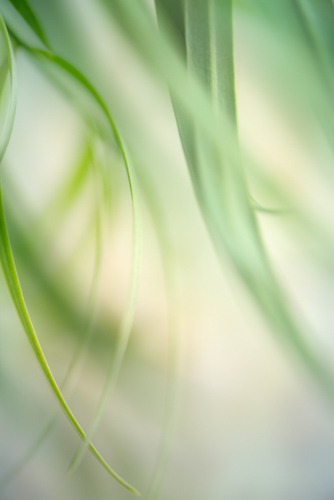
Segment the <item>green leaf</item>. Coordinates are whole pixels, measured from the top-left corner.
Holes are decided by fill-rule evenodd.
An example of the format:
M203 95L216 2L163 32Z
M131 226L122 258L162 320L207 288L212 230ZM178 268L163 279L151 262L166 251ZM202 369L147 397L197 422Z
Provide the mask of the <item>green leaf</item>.
M302 333L289 312L284 296L271 268L250 203L247 186L240 159L236 155L233 159L223 149L219 153L219 145L202 134L197 134L197 143L198 161L201 171L201 181L206 217L209 229L218 247L221 241L244 282L267 318L280 336L285 339L332 399L334 395L333 374L323 364L307 343ZM232 7L232 0L188 0L186 4L186 14L185 18L186 28L187 60L190 71L203 82L211 94L215 109L229 119L232 127L236 124L233 52ZM237 245L243 245L243 250L239 249ZM236 154L238 147L235 141ZM202 47L208 47L205 52Z
M9 108L3 130L0 137L0 166L8 146L12 132L14 124L16 107L17 97L17 75L14 54L13 49L7 29L1 14L0 15L0 29L5 43L5 47L6 51L9 70L11 91L11 96L9 104Z
M142 3L128 0L117 0L106 4L129 38L140 55L169 85L187 161L197 198L215 246L220 254L226 253L253 299L277 335L296 355L329 398L333 401L334 391L334 378L331 370L307 343L304 334L289 310L287 301L273 271L265 250L251 204L240 154L233 114L233 80L232 25L231 0L220 0L224 7L212 1L188 0L185 5L185 28L188 69L183 66L184 58L165 27L169 21L163 20L161 35L157 33L152 16ZM204 54L213 53L213 48L218 53L211 60L215 66L212 80L208 78L210 63ZM213 28L208 29L206 23L215 21L224 28L224 33L214 33ZM214 10L220 21L214 19L209 8ZM198 41L201 37L206 38L210 33L210 40ZM230 51L223 58L221 50ZM202 16L198 15L197 9L201 9ZM212 92L214 82L217 90ZM227 43L223 46L224 36Z
M163 267L164 280L166 291L168 319L168 381L164 417L159 447L153 471L146 495L146 500L153 500L158 498L161 491L166 474L171 451L172 438L175 430L176 416L179 406L179 392L180 360L180 293L178 278L177 258L171 234L168 228L167 216L160 199L160 194L149 176L142 167L140 174L140 183L148 209L150 213L155 230Z
M82 85L83 85L99 106L107 119L122 157L126 169L132 202L133 222L133 242L131 279L129 297L126 309L121 323L114 357L110 365L110 369L107 375L107 380L92 423L83 444L74 458L70 466L69 470L73 471L78 466L82 459L86 450L89 446L89 442L96 430L105 408L110 394L116 383L124 357L128 343L133 323L139 287L142 250L142 240L140 214L139 203L134 183L134 175L129 160L129 153L127 152L118 130L106 104L96 89L84 75L76 68L66 60L50 52L30 47L21 42L29 52L38 57L45 58L63 69Z
M36 35L42 42L45 46L49 48L49 44L47 38L41 25L39 21L27 0L9 0L14 7L24 19Z
M296 7L299 11L300 19L304 26L309 39L315 50L317 57L323 60L325 66L327 65L334 69L333 53L334 51L334 32L333 28L334 18L334 4L332 0L321 0L315 3L313 0L296 0Z
M0 260L9 291L21 322L32 348L46 378L52 390L63 410L81 438L86 442L86 445L109 473L124 486L135 494L139 494L135 489L115 472L109 466L101 456L93 445L87 440L84 432L74 416L63 396L56 382L48 365L37 336L24 301L23 295L19 281L10 244L3 207L1 189L0 190ZM84 84L84 85L96 99L104 111L114 132L116 140L121 146L124 159L125 157L130 186L132 196L133 194L130 172L125 153L118 131L110 115L106 106L94 88L84 76L71 65L62 59L54 55L41 50L34 49L34 52L45 56L58 64L69 72L80 81ZM15 70L14 57L8 33L4 21L0 15L0 29L4 37L9 61L12 87L11 112L6 131L4 145L0 151L0 160L2 159L9 140L14 120L16 97Z
M137 197L136 188L134 188L134 177L132 172L131 179L131 187L133 207L133 231L132 254L132 263L130 289L126 309L123 315L118 334L118 338L114 355L110 363L105 385L90 427L87 433L87 439L78 450L73 459L67 471L71 474L78 467L88 447L89 442L96 431L105 409L110 395L116 384L124 358L133 324L140 282L142 251L142 243L141 220Z
M102 220L101 197L97 196L97 202L99 206L97 212L94 267L92 279L86 308L87 312L84 328L84 334L79 338L61 386L62 393L67 386L79 361L87 351L95 327L96 319L97 291L101 268L102 250L102 236L101 232ZM0 493L4 490L18 475L36 453L45 441L53 429L57 421L58 411L50 419L38 436L15 465L0 481ZM91 157L91 143L88 141L76 169L66 185L68 189L64 190L68 195L66 198L66 208L68 209L78 193L76 189L80 186L82 179L82 168L86 169L86 159ZM34 254L22 235L17 234L14 236L21 238L20 244L23 248L25 265L27 265L27 254L29 254L33 261L33 271L34 280L40 276L43 272L40 261ZM60 298L61 304L57 313L62 316L64 313L64 298L63 293L56 294L54 283L49 282L48 278L44 276L47 283L46 295L52 300L53 306ZM82 321L80 321L81 332L83 327ZM15 223L13 220L14 228L19 231L18 227L15 228ZM70 306L65 303L65 308Z
M76 430L80 437L84 440L86 437L84 432L74 416L63 396L54 378L46 360L25 304L14 261L9 241L2 201L2 195L0 189L0 260L9 291L25 332L37 359L48 382L53 392L61 406L64 412ZM90 442L89 447L95 456L108 472L124 486L135 494L139 494L135 489L115 472L109 466L101 456L93 445Z
M98 404L96 413L90 428L87 434L87 438L82 446L78 451L71 464L69 470L72 471L78 466L82 459L90 441L96 430L105 408L110 394L116 383L121 367L127 347L134 318L140 279L140 274L142 250L142 241L140 215L139 203L134 185L134 174L129 162L129 155L121 138L119 132L111 115L101 96L82 73L71 64L62 58L42 50L29 48L34 54L43 56L59 66L73 76L76 80L82 84L95 100L102 110L109 123L116 142L120 150L126 170L131 194L133 217L133 242L131 279L129 297L126 309L121 324L115 354L113 359L110 365L110 369L107 375L107 381Z

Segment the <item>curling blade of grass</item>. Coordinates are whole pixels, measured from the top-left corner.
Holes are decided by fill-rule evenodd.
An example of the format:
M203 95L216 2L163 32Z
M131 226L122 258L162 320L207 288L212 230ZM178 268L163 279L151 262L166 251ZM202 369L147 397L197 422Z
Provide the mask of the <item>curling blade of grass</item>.
M39 21L29 3L27 0L9 0L9 1L23 18L29 26L39 39L46 47L50 48L46 35Z
M2 195L0 189L0 260L9 291L27 337L48 383L64 412L76 430L80 437L84 440L86 436L73 414L65 400L55 380L49 367L43 352L26 307L14 262L14 260L10 246L5 218L2 201ZM138 494L136 490L113 470L105 461L93 445L90 442L89 448L95 456L108 472L119 482L133 493Z
M66 415L82 439L85 440L85 434L66 402L56 382L48 365L32 323L25 304L10 245L3 206L1 188L0 190L0 259L6 281L14 304L26 334L37 359L48 382L53 392ZM0 153L0 160L2 159L8 144L13 126L15 114L16 94L16 87L14 55L6 26L0 15L0 29L4 37L9 61L11 80L11 88L12 92L10 109L11 113L6 124L6 133ZM112 476L124 486L135 494L139 494L135 488L134 488L116 473L105 461L93 445L89 443L88 447L103 466ZM56 60L71 71L81 80L82 75L61 59L55 56ZM93 89L93 94L104 104L95 90L83 76L82 78L87 87ZM118 136L118 132L108 112L107 113L109 118ZM46 51L38 51L42 54Z
M101 418L110 393L116 382L124 357L133 323L139 286L141 265L142 245L141 225L139 204L136 191L134 184L134 176L128 159L129 155L114 121L104 101L93 85L89 81L81 72L66 60L52 53L39 49L32 48L21 42L29 52L38 57L40 56L52 62L62 68L86 89L98 105L107 119L122 157L127 174L131 197L133 218L133 239L132 268L129 298L125 314L121 323L119 335L119 340L116 347L115 355L107 375L107 381L100 400L90 429L88 433L88 437L75 456L69 468L69 472L74 470L79 464L88 448L88 444L96 429Z
M92 336L96 319L97 301L97 291L101 268L102 250L102 237L101 232L102 220L102 209L99 195L97 194L97 202L98 206L96 227L95 250L95 255L93 273L87 304L87 322L84 334L82 339L78 339L77 345L61 385L62 392L65 390L69 383L72 375L80 359L84 357L86 351ZM58 413L55 413L49 420L41 432L15 465L0 481L0 494L12 482L13 482L24 468L38 451L50 434L54 427L58 419ZM78 176L81 180L80 169L76 168L74 173L78 175L71 176L67 186L71 187L70 192L74 195L79 193L73 188L78 186L78 182L74 182ZM75 197L71 196L67 201L66 207L69 207L70 200L73 202Z
M142 252L142 239L140 214L137 197L136 189L132 189L133 213L133 237L132 266L130 288L129 296L127 306L121 322L119 333L114 355L108 371L105 385L101 396L91 425L87 433L87 439L78 450L71 463L68 469L68 473L72 473L77 468L81 461L87 448L87 443L95 433L104 411L110 395L116 384L121 368L127 347L134 319L140 280L140 276Z
M10 38L4 21L0 13L0 30L4 40L9 70L10 80L10 85L11 95L9 104L9 108L5 122L4 129L1 133L0 142L0 166L2 161L10 140L14 124L17 98L17 74L14 53Z

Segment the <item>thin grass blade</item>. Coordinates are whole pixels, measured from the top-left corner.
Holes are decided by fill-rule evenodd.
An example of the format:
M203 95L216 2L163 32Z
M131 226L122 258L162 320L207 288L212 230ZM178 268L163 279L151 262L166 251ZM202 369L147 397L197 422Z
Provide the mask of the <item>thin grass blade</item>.
M122 157L126 169L132 202L133 222L133 243L131 279L129 297L127 307L121 323L119 335L119 340L117 344L114 358L110 366L105 387L98 405L91 428L88 432L88 438L79 450L71 464L69 470L72 471L78 466L89 446L89 441L94 434L102 415L108 400L109 395L117 380L125 354L133 322L135 311L139 287L142 250L142 241L140 215L139 203L134 184L134 173L128 160L129 156L115 123L104 101L93 85L89 81L81 72L66 60L50 52L30 47L24 45L26 49L33 54L49 60L63 69L83 85L99 106L107 119Z
M45 33L42 26L39 21L29 3L27 0L9 0L14 7L24 19L32 30L44 45L49 48L49 44Z
M21 322L32 348L46 378L53 392L66 415L78 433L80 437L84 440L86 436L66 402L54 378L46 360L25 304L10 245L2 200L1 188L0 191L0 260L9 291ZM6 122L5 137L1 146L0 157L0 161L2 159L8 144L13 126L15 113L16 95L16 88L14 56L6 26L0 15L0 29L4 37L9 61L11 80L11 88L12 92L10 114L8 121ZM101 456L93 445L89 443L89 448L106 470L118 481L124 486L135 494L139 494L135 489L115 472L109 466ZM98 95L86 79L82 78L88 88L92 88L98 99L100 99ZM59 64L72 69L72 67L60 59ZM73 73L81 79L81 74L73 69ZM107 113L113 126L118 134L117 130L108 112ZM104 104L101 99L102 106ZM42 53L45 51L38 51Z

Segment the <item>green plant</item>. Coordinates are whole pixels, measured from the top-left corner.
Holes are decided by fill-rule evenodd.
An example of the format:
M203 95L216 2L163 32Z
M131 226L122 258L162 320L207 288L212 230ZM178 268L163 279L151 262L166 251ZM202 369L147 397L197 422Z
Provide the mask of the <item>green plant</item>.
M176 330L178 302L174 274L177 267L173 239L169 234L166 210L159 198L165 180L155 179L145 163L153 162L154 153L145 154L139 127L133 132L120 105L91 71L92 63L84 48L70 36L70 29L60 37L60 27L77 20L62 5L52 2L46 6L42 2L4 1L0 3L2 43L6 53L2 60L1 79L4 113L0 160L4 157L13 129L17 96L16 53L30 59L68 99L81 117L84 130L84 146L77 166L44 215L36 220L26 241L10 207L8 217L22 242L27 266L32 269L63 321L85 334L70 363L64 386L60 388L48 365L26 306L15 264L1 198L0 211L0 258L6 283L24 330L47 380L60 405L83 441L70 466L72 472L81 461L88 447L105 468L125 487L136 494L136 489L114 472L91 443L121 369L133 324L140 281L142 245L139 193L143 204L151 212L165 267L165 277L171 312L171 349L170 376L164 438L148 498L157 498L167 462L177 397L177 340ZM236 91L232 15L234 11L258 22L261 35L268 43L269 61L264 60L260 73L269 67L273 72L265 83L275 95L289 103L286 113L291 122L304 113L312 130L317 131L333 159L333 118L329 108L333 97L333 38L330 21L334 19L334 6L330 0L324 0L316 6L311 0L275 3L269 0L242 2L227 0L156 0L155 5L145 1L115 0L91 5L108 17L112 29L120 30L127 44L125 49L133 52L144 73L156 84L167 83L183 149L196 198L212 241L224 267L228 261L275 335L280 338L330 401L333 397L333 372L306 332L306 322L293 312L292 302L277 278L264 243L258 214L293 223L304 236L304 242L315 240L313 262L327 270L332 267L330 226L313 208L311 203L305 203L257 159L238 130L238 95ZM133 234L130 285L127 302L108 364L106 381L91 421L85 433L62 394L80 357L92 348L94 330L103 329L97 317L97 285L101 271L100 265L112 202L109 165L125 168L132 206ZM45 225L54 218L61 224L80 197L85 186L96 192L92 195L95 260L85 322L80 317L60 284L58 288L39 263L34 246L43 236ZM332 172L319 168L318 181L323 187L332 177ZM113 181L125 197L124 182L114 174ZM42 442L53 426L49 423L37 443ZM14 192L4 170L5 185ZM123 61L121 52L119 66L111 70L120 72ZM139 113L139 122L143 125L147 116ZM91 242L91 225L86 231ZM274 71L282 71L279 79ZM120 195L113 189L114 198Z

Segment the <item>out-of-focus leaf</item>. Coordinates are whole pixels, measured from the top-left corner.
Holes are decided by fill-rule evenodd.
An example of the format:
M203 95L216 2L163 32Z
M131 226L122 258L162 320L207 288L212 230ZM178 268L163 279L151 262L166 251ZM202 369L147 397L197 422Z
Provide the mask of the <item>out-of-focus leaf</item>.
M219 252L227 253L234 266L256 303L275 331L294 352L317 381L329 398L333 400L334 390L333 374L307 342L304 334L289 310L288 301L280 287L267 257L251 204L241 161L235 125L227 109L233 110L232 65L232 27L227 25L232 22L230 1L215 2L189 1L185 3L185 32L188 72L182 63L182 55L176 53L177 48L164 29L161 36L157 34L151 15L142 3L115 0L112 4L106 4L136 48L152 68L166 80L170 87L181 137L197 197L210 232ZM208 85L209 73L225 80L216 82L222 90L222 105L217 109ZM215 15L220 16L220 25L224 27L224 33L219 33L216 41L211 38L213 28L208 29L204 24L210 20L210 10L215 5ZM221 60L219 53L214 58L221 64L226 64L225 72L221 65L219 70L209 71L210 63L204 56L212 51L212 42L215 50L230 50ZM210 40L199 41L198 37L210 36ZM164 28L168 23L167 19L161 23ZM198 9L202 11L202 16L198 16ZM226 36L226 45L221 43Z
M25 304L21 288L16 270L8 236L5 218L3 209L1 191L0 194L0 259L5 278L14 304L28 339L45 376L53 392L60 404L64 412L82 439L86 437L84 432L74 416L63 396L56 382L48 365L37 336L32 323ZM136 494L139 494L135 489L115 472L109 466L101 456L94 446L90 442L89 447L92 452L99 461L110 474L129 490Z
M128 343L134 318L140 279L141 260L142 250L142 241L140 215L139 203L134 185L134 175L128 159L129 155L122 140L114 121L104 101L96 89L82 73L70 63L64 59L50 52L28 46L21 42L31 53L49 60L63 69L82 85L83 85L99 106L107 119L112 131L117 145L120 151L126 169L131 195L133 214L133 243L131 279L129 297L126 309L121 322L115 353L107 376L107 380L92 423L87 435L87 439L74 458L70 466L71 472L78 466L82 459L86 450L90 447L89 443L97 428L99 422L102 416L111 391L116 383L124 357ZM136 491L131 487L133 492ZM127 483L123 483L128 487Z
M48 44L47 38L43 29L39 21L27 0L9 0L10 2L25 20L30 27L36 35L42 42L46 47L49 47L49 42Z
M14 54L13 49L6 26L0 13L0 30L4 40L7 57L7 62L9 69L11 91L11 95L9 103L9 109L7 115L0 138L0 166L8 146L12 132L14 124L16 107L17 95L17 81L16 68Z
M10 245L2 202L2 197L0 191L0 260L8 287L14 304L21 322L32 348L46 378L52 390L64 412L82 439L86 440L86 435L73 414L63 396L56 382L48 365L43 352L25 304ZM132 189L131 178L126 155L117 129L111 117L107 108L97 92L85 77L70 64L61 58L42 50L33 49L34 51L49 58L65 69L81 82L99 103L106 115L117 139L124 157L129 179L131 193L133 196ZM0 156L1 161L8 144L14 120L16 98L14 72L14 56L9 37L4 21L0 18L0 28L5 40L8 55L12 85L11 114L9 120L9 124ZM128 483L115 472L109 466L101 456L95 447L87 440L85 447L89 448L98 460L111 475L124 486L135 494L138 494L137 490Z
M178 407L180 362L180 307L179 286L177 276L177 259L173 242L168 226L167 217L154 184L147 174L141 168L140 177L140 185L144 194L144 198L148 207L156 233L163 266L168 312L168 382L164 418L159 448L153 472L145 499L150 500L158 499L166 476L170 456L172 439L174 432Z

